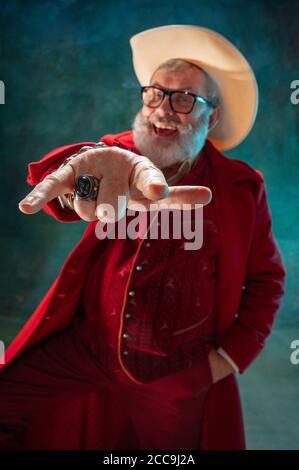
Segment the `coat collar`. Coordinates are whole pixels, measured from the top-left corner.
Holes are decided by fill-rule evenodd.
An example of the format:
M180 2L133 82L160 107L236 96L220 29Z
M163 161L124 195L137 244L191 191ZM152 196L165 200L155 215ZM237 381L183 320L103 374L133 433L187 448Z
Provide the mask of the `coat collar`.
M219 152L208 139L204 149L207 154L213 168L214 172L218 174L227 182L231 184L235 184L243 180L252 180L262 182L263 178L262 173L254 169L244 162L243 161L229 158Z

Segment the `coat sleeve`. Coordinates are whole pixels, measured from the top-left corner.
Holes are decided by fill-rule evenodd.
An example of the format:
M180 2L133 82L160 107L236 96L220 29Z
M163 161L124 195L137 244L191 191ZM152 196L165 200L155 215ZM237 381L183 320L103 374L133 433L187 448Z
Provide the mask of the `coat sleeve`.
M94 145L96 142L83 142L79 143L63 146L56 149L45 155L40 161L29 163L28 168L28 175L26 180L29 185L34 186L40 182L49 174L60 166L66 158L76 153L82 147L86 145ZM44 205L43 209L46 213L54 217L56 220L64 222L73 222L82 220L75 212L67 208L62 209L57 198Z
M273 235L271 215L269 207L264 183L259 181L256 202L256 218L254 232L248 259L244 289L239 308L236 318L232 326L220 341L219 345L238 367L241 373L247 368L262 350L266 339L270 333L284 293L285 277L286 273L281 256Z

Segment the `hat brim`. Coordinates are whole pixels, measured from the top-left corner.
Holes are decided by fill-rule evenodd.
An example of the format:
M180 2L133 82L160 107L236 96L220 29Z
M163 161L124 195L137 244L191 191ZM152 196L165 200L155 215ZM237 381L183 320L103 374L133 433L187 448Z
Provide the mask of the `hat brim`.
M218 149L223 151L234 148L242 142L250 131L255 121L258 104L258 90L255 76L248 62L238 49L229 41L218 33L203 27L183 25L171 25L150 29L135 35L130 39L133 57L133 65L137 78L141 85L148 85L155 70L164 62L170 59L178 58L183 59L198 65L208 73L217 84L220 94L221 119L215 128L210 131L208 138Z

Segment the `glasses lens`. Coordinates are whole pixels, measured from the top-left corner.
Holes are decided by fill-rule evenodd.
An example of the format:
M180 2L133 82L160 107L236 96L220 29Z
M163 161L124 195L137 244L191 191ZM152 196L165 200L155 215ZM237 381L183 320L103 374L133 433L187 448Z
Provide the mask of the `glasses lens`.
M164 95L163 91L157 88L153 87L145 87L143 90L142 94L143 102L146 106L153 107L158 107L161 103L163 99Z
M187 94L183 92L177 92L173 93L171 98L172 100L172 106L174 110L175 111L181 113L189 113L191 110L193 106L194 102L194 97L191 95Z

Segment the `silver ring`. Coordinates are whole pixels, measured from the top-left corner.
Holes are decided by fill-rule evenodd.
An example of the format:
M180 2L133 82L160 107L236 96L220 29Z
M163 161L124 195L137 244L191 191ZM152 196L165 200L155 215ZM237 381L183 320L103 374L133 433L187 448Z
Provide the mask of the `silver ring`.
M79 200L92 201L97 199L98 192L99 190L100 180L96 177L92 175L81 175L75 179L75 184L74 199Z

